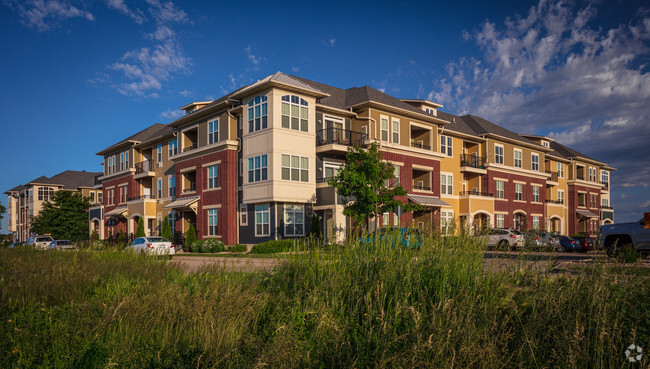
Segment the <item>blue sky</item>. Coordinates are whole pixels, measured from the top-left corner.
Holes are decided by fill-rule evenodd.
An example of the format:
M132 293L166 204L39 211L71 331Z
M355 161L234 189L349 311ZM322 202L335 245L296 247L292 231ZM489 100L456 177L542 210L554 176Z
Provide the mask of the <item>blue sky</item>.
M0 64L0 98L2 138L0 188L2 192L43 175L51 176L66 170L101 171L100 160L94 153L156 122L167 123L181 115L177 108L191 101L215 99L229 91L279 71L344 88L369 85L397 97L429 99L444 104L443 110L455 114L474 113L520 133L544 134L619 169L612 177L616 221L636 220L650 209L650 166L648 162L650 135L650 7L642 1L548 1L364 2L234 2L143 0L0 0L0 46L4 52ZM6 205L6 195L1 195L0 203ZM1 229L6 232L6 218Z

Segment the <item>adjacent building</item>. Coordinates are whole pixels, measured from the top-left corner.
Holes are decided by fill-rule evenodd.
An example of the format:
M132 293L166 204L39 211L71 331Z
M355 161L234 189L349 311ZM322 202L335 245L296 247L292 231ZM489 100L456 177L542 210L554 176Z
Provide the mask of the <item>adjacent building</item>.
M421 210L405 214L398 208L377 218L381 226L412 226L428 231L451 232L462 227L512 227L520 229L545 229L567 234L582 232L595 236L598 225L613 221L613 210L609 201L609 174L614 168L560 144L550 138L515 133L477 116L457 116L440 111L440 104L424 100L396 98L367 86L343 89L278 72L249 86L245 86L214 101L193 102L180 108L187 114L167 125L155 124L97 153L103 158L104 171L94 189L102 191L103 202L90 209L90 231L104 238L122 231L131 235L142 217L147 234L158 234L166 216L178 240L182 238L192 224L199 238L218 238L229 244L242 243L251 244L273 239L302 237L308 233L312 213L317 215L327 241L342 241L351 224L343 214L343 201L327 182L345 162L345 154L351 145L365 146L377 141L384 159L395 166L396 179L408 192L402 200L421 204Z

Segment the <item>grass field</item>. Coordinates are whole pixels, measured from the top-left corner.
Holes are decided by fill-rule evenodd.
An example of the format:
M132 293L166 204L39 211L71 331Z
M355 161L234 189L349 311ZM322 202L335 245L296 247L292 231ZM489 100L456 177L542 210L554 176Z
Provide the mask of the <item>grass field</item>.
M352 246L312 252L298 256L282 255L287 260L271 273L225 273L215 268L190 275L165 261L112 251L42 252L26 249L0 249L0 368L68 368L149 367L188 368L364 367L591 368L648 367L647 356L640 365L627 363L624 351L633 343L649 349L650 317L650 281L642 276L616 277L607 265L599 264L568 275L536 273L523 268L502 272L484 272L482 247L468 238L426 239L420 252L387 247L359 248Z

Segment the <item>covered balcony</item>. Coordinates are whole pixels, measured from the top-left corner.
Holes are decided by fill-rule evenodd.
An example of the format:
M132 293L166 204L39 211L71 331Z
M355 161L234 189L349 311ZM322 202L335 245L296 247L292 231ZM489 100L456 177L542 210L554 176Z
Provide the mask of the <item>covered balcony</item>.
M430 128L426 128L418 126L412 124L410 127L410 136L411 140L410 142L410 146L413 147L426 150L432 150L431 141L432 134Z
M547 178L546 183L550 186L558 186L558 172L554 172L549 170L546 170L545 173L551 177L549 178Z
M413 180L412 187L413 191L430 192L432 191L431 178L431 171L420 169L412 168L412 176Z
M144 160L146 161L139 162L135 164L135 174L134 178L137 179L147 177L151 177L155 176L154 168L153 164L151 160Z
M463 172L467 172L481 174L487 174L486 163L486 157L482 157L475 154L461 154L460 159L460 170Z
M334 151L338 151L347 152L347 148L350 146L356 146L365 147L369 142L367 135L361 132L332 127L316 131L316 140L317 152Z

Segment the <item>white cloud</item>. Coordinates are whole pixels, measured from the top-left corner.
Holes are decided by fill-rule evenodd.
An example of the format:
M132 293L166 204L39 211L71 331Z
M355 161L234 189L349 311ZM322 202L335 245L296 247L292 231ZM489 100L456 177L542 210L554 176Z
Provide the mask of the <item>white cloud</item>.
M192 95L192 92L188 90L183 90L179 92L180 95L184 97L188 97Z
M331 38L326 42L332 47L334 47L336 43L336 39L335 38Z
M174 23L172 22L184 23L188 22L189 18L183 10L177 9L175 5L171 1L149 0L145 1L151 6L150 11L158 23Z
M134 11L130 10L124 1L125 0L108 0L107 7L117 10L130 17L138 24L142 25L145 19L143 12L139 8Z
M170 39L171 39L175 36L175 32L167 26L162 26L162 25L157 27L156 31L152 33L147 35L147 37L153 40L160 41L164 41Z
M185 114L184 113L184 112L180 110L168 110L161 113L161 117L170 121L171 121L175 120Z
M643 208L650 207L650 200L649 200L645 202L639 205Z
M291 68L292 72L296 73L299 72L300 68L298 67L293 67Z
M250 45L248 45L244 50L250 63L253 65L253 70L258 71L260 70L260 63L265 60L264 58L254 54Z
M74 2L69 0L31 0L25 1L9 0L5 3L11 8L17 12L23 24L28 27L33 28L40 32L46 31L58 26L60 21L72 18L81 18L92 21L95 19L92 13L81 9L74 5Z

